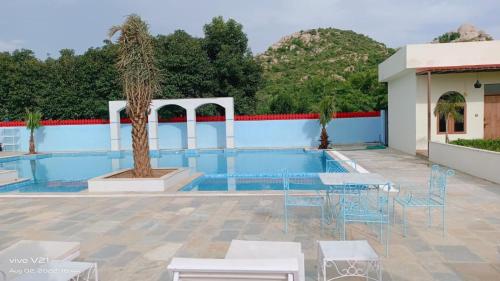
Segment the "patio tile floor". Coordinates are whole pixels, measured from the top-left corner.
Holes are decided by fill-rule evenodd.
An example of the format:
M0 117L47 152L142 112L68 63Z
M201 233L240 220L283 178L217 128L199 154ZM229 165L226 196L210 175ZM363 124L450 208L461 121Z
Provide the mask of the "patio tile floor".
M324 232L320 233L319 215L316 209L293 209L290 218L289 233L283 233L282 197L235 196L231 197L161 197L93 198L0 198L0 248L4 248L21 239L34 239L76 241L81 241L81 254L78 260L98 262L101 280L170 280L165 268L172 256L211 258L223 258L232 239L295 241L301 242L306 258L306 280L316 280L316 240L337 239L332 226L327 226ZM427 214L425 210L412 210L408 212L409 220L408 237L402 237L400 224L391 226L390 257L382 257L384 280L446 280L474 280L489 281L500 280L500 186L462 173L450 179L448 196L447 225L447 234L442 238L439 213L435 211L433 227L427 228ZM365 151L346 151L342 153L355 160L370 171L377 172L395 181L425 184L429 173L429 163L423 159L402 154L391 149ZM368 228L362 225L350 225L347 234L350 239L367 239L382 256L384 251L375 234ZM397 209L397 224L401 220Z

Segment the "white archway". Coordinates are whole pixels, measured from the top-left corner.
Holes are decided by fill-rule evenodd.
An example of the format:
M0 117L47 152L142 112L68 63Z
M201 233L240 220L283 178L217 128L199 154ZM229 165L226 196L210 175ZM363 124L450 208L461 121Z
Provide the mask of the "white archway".
M148 117L148 131L150 150L159 150L158 129L158 110L163 107L169 105L177 105L186 109L187 119L187 139L188 149L196 149L196 108L205 104L216 104L222 106L225 110L226 144L226 148L234 149L234 100L230 97L225 98L210 98L188 99L165 99L153 100L150 107L151 111ZM126 101L109 101L111 147L112 152L121 150L120 141L120 111L126 107Z

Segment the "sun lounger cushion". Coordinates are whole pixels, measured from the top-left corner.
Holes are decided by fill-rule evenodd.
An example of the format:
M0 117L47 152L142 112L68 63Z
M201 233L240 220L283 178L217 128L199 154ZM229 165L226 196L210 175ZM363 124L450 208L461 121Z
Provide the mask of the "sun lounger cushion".
M228 259L203 259L181 258L173 258L168 267L169 272L171 272L174 281L209 281L218 280L273 281L281 280L290 281L297 281L299 268L297 259Z
M226 259L273 259L296 258L299 265L299 281L305 281L304 255L301 249L301 244L296 242L270 241L258 241L236 240L232 240L231 244L225 256Z

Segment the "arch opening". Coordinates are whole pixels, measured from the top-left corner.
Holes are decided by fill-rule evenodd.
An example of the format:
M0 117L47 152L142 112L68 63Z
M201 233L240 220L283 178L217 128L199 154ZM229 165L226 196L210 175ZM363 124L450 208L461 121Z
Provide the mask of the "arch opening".
M187 148L187 123L186 121L187 111L184 107L174 104L168 104L157 109L157 113L158 131L157 130L158 146L159 149L183 149Z
M119 141L119 145L121 149L129 150L132 147L131 142L131 122L129 117L127 113L126 107L124 107L119 110L118 115L119 113L119 129L120 127L119 134L120 134Z
M466 112L467 108L466 101L465 97L460 93L455 91L448 91L441 95L437 101L437 105L441 104L442 109L439 113L436 108L437 122L437 134L445 134L447 133L452 134L466 133ZM453 113L445 113L449 111Z
M196 132L197 130L196 142L198 148L226 148L226 111L225 107L215 103L206 103L200 105L195 108L196 118Z

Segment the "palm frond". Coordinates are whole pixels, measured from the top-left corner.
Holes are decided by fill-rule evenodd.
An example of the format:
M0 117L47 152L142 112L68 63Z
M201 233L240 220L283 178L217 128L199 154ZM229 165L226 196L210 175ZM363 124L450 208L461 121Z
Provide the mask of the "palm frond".
M336 110L335 105L335 101L333 96L325 96L321 101L319 105L319 120L320 124L324 127L325 126L331 121Z
M124 91L127 101L127 111L132 116L140 114L146 114L154 94L158 91L159 87L158 70L155 65L154 47L153 38L149 33L148 26L138 15L132 14L127 17L125 22L120 26L114 26L108 31L111 37L119 31L121 32L117 40L118 44L118 56L117 67L120 72Z
M26 112L24 120L26 124L26 128L30 130L34 130L40 127L41 127L41 125L42 113L39 111L34 111L26 109Z
M121 26L115 26L117 25L113 26L109 29L108 33L108 37L111 39L117 32L121 31Z
M444 117L444 118L453 117L457 121L462 121L464 117L461 111L465 105L465 99L461 94L457 92L452 91L446 93L441 96L436 105L433 112L435 116Z

